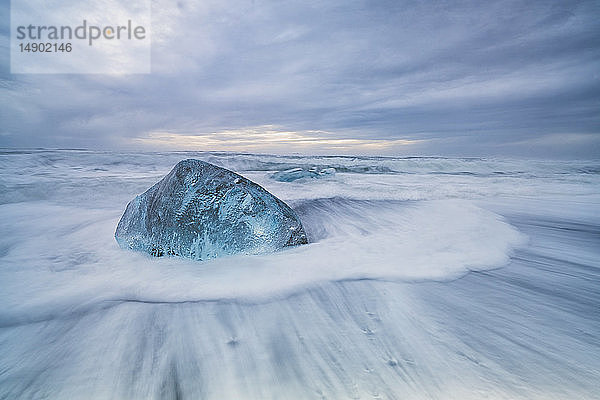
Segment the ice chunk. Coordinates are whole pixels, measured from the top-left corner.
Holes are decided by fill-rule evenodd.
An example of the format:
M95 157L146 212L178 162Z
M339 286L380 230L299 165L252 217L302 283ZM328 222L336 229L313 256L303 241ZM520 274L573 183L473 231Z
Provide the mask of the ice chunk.
M307 168L309 169L298 168L288 169L290 170L279 171L271 175L272 179L283 182L289 182L300 179L309 178L320 178L326 176L335 174L335 168L329 168L317 169L319 168Z
M146 252L155 256L172 255L201 260L239 253L254 254L271 252L287 246L293 246L307 243L306 235L298 217L290 207L258 185L239 175L223 168L199 160L189 159L180 162L161 180L129 203L117 227L115 236L120 247Z

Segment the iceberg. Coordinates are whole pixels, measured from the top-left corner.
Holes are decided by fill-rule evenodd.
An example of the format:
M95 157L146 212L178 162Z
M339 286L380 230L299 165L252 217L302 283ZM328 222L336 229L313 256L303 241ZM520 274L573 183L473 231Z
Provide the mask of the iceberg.
M261 254L275 251L283 248L307 243L306 234L296 213L285 203L257 184L229 170L196 159L188 159L180 162L161 180L129 203L116 229L115 238L121 248L145 252L158 257L166 255L202 260L236 254Z
M336 171L334 168L327 168L319 169L314 167L306 169L300 168L295 168L276 172L271 175L272 179L282 182L290 182L301 179L310 178L320 178L331 175L334 175Z

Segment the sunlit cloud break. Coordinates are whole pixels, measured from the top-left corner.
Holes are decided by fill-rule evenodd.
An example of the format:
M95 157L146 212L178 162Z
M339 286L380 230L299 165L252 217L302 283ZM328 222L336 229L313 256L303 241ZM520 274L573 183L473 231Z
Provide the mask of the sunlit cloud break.
M184 149L228 151L248 151L265 150L275 152L299 152L326 153L332 151L354 153L385 152L420 143L426 140L398 139L370 139L340 138L331 132L316 130L291 130L275 125L263 125L259 126L223 130L211 133L160 131L152 131L141 137L131 139L132 144L141 145L152 148L171 149Z

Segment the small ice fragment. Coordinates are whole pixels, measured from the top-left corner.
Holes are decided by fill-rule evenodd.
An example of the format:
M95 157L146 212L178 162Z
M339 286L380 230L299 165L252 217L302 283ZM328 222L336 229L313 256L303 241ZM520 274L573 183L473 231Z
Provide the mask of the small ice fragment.
M290 182L301 179L321 178L326 176L335 174L335 168L327 168L319 169L315 167L311 167L309 168L294 168L273 173L270 177L275 180L283 182Z

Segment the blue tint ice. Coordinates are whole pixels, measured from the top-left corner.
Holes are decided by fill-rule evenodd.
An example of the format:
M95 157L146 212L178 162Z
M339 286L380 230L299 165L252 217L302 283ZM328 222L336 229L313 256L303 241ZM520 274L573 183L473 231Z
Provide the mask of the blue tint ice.
M188 159L178 163L169 174L156 184L130 202L118 225L115 235L120 247L146 252L156 256L171 255L201 260L240 253L249 254L268 253L285 247L307 243L306 235L299 219L290 207L258 185L230 171L199 160Z
M336 174L334 168L325 168L321 169L313 168L294 168L289 170L279 171L272 174L271 177L272 179L283 182L290 182L301 179L310 178L319 178Z

